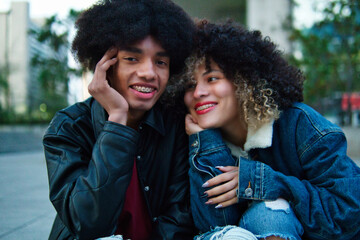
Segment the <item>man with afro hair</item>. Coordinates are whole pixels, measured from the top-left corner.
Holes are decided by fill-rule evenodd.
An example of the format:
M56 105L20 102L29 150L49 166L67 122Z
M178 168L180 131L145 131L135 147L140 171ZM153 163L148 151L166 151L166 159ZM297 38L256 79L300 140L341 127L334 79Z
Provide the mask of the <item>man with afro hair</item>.
M43 141L49 179L50 199L57 213L49 239L94 239L119 234L131 239L191 239L193 235L193 223L189 209L189 185L188 181L187 142L183 118L177 118L159 99L169 84L169 76L179 72L183 66L184 60L191 52L193 35L195 27L190 17L178 6L169 0L104 0L98 2L82 13L76 23L77 33L72 46L73 53L78 61L86 68L94 72L93 79L88 88L92 97L58 112L50 124L44 136Z

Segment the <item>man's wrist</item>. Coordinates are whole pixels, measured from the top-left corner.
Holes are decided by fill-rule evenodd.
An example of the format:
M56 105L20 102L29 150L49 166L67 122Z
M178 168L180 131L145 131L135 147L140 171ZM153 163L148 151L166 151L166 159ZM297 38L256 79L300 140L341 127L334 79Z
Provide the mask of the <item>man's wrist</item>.
M127 121L127 114L121 113L112 113L114 114L110 114L108 118L108 121L114 122L124 125L126 125Z

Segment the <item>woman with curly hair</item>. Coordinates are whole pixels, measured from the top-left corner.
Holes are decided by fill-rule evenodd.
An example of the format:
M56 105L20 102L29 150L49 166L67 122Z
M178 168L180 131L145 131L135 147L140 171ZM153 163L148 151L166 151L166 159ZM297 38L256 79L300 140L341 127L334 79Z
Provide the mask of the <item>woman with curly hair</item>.
M77 33L72 45L73 52L81 64L95 73L89 86L90 98L59 111L50 124L44 136L43 141L49 179L50 199L57 213L49 239L94 239L115 235L121 235L125 238L135 240L158 239L192 239L194 234L192 218L189 209L189 190L187 154L187 140L183 120L175 118L159 101L168 84L169 76L178 72L183 67L185 58L191 53L195 28L194 22L180 7L169 0L100 0L82 13L76 23Z
M198 23L198 31L196 37L196 51L186 61L186 70L179 76L182 82L177 90L181 93L189 113L186 117L186 130L189 136L190 160L191 209L195 223L202 234L195 239L256 239L254 235L260 239L357 239L360 235L360 195L358 189L360 182L360 170L346 154L346 139L340 128L327 120L311 108L303 103L302 87L304 78L301 72L287 63L270 38L263 38L259 31L250 31L230 21L223 24L213 24L203 20Z

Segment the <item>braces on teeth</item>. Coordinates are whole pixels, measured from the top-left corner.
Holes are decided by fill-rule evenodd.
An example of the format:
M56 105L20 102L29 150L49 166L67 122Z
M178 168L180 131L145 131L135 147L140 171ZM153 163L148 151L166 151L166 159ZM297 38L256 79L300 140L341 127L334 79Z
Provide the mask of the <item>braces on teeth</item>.
M134 86L133 88L136 90L140 92L144 92L149 93L153 91L153 88L146 87L142 86L141 87L139 86Z
M203 105L197 108L196 110L199 111L206 109L215 105L216 104L205 104L207 105Z

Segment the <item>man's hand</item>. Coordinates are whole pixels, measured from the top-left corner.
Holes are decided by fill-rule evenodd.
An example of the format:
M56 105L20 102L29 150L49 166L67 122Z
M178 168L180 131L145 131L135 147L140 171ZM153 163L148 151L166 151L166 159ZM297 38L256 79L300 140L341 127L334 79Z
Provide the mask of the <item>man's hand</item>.
M238 197L237 199L236 191L238 187L238 167L232 166L221 167L216 167L224 173L217 176L209 180L205 183L203 185L204 188L215 186L217 186L209 190L205 191L209 199L205 204L217 204L216 208L226 207L234 204L238 202Z
M97 64L95 69L94 76L91 82L88 87L89 92L104 108L107 112L109 116L108 120L111 121L126 125L129 106L127 102L123 96L113 88L109 84L107 76L107 72L111 66L112 66L117 62L117 58L116 58L118 50L114 47L108 50Z
M185 118L185 128L187 135L191 136L190 135L204 130L199 126L193 117L189 114L187 114Z

